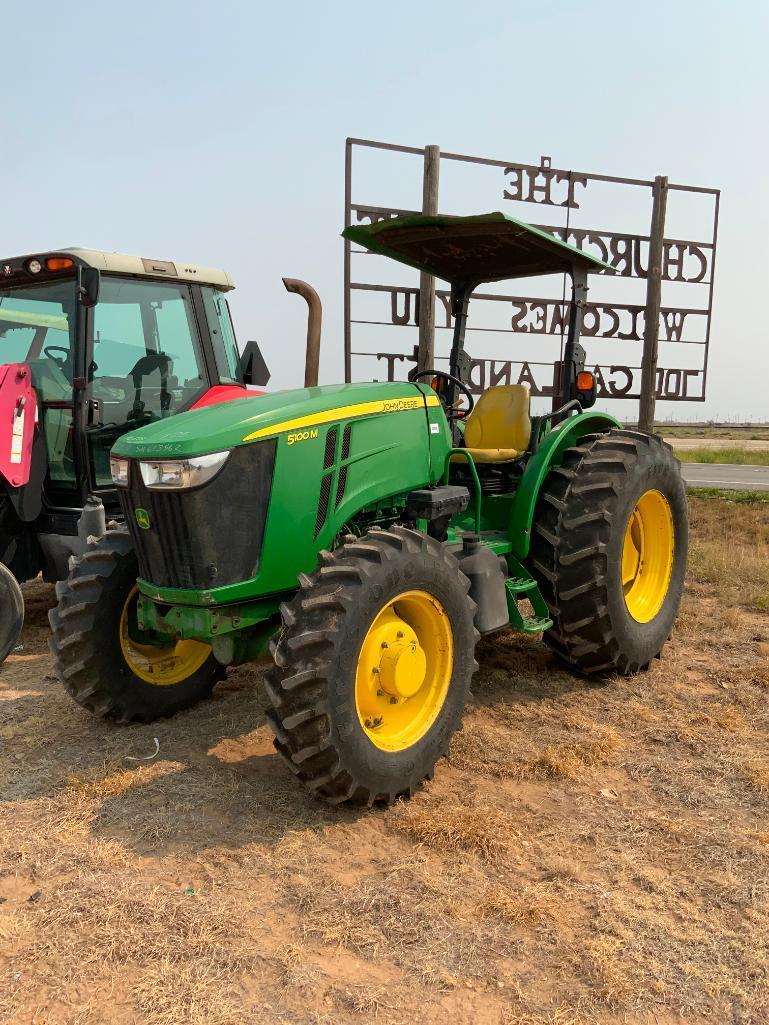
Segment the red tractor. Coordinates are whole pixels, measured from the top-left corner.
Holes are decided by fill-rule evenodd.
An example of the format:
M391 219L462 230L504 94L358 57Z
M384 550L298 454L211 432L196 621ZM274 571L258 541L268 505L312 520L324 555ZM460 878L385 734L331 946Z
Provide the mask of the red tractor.
M75 248L0 260L0 563L11 572L0 569L0 662L16 643L24 616L18 584L41 574L47 582L66 578L70 560L83 554L89 538L99 538L120 511L109 467L109 451L119 435L194 407L255 394L248 386L266 384L270 376L256 342L249 342L239 354L226 296L235 284L226 272L187 264Z

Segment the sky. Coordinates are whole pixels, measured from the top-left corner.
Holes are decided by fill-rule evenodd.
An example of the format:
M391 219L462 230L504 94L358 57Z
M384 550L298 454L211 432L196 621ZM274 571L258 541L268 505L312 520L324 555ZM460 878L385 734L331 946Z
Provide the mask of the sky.
M305 322L303 303L283 290L281 276L301 277L315 285L325 303L321 381L342 381L342 242L345 139L350 136L532 163L547 153L555 166L647 179L665 173L673 181L722 189L707 402L657 404L657 418L769 419L769 345L761 311L767 290L764 242L769 224L767 132L769 5L757 2L581 2L391 2L384 4L341 2L276 4L163 0L71 5L41 0L33 5L2 5L3 101L0 105L0 254L9 256L75 244L226 268L239 286L230 301L240 342L257 338L273 375L271 388L302 384ZM407 162L403 169L374 171L369 193L354 200L387 205L392 194L419 189L419 168ZM466 213L475 207L476 184L456 185L450 201ZM499 193L479 190L485 210L500 206Z

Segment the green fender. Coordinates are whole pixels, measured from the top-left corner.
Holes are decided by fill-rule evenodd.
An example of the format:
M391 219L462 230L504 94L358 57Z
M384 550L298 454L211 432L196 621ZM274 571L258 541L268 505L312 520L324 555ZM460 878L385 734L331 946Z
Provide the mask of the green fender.
M561 464L564 451L575 444L577 440L587 434L604 432L613 428L621 428L622 424L609 414L600 412L584 412L566 420L543 439L528 463L521 479L512 508L510 522L510 537L514 554L521 559L528 557L535 509L541 488L550 471Z

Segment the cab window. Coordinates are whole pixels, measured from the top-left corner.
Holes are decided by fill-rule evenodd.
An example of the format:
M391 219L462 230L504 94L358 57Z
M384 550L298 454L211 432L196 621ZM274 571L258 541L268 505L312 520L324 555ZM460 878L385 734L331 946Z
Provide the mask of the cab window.
M237 343L227 300L222 292L209 286L201 289L219 377L222 383L242 383L242 374Z

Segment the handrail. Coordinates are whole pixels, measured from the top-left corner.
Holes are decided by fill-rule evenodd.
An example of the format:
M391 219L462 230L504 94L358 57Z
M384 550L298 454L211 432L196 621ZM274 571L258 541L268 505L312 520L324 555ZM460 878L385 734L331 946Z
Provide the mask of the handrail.
M475 485L475 532L480 534L481 524L481 488L480 481L474 461L467 449L463 448L451 448L446 455L444 463L444 469L442 477L442 483L447 485L450 460L453 455L458 455L462 456L467 460Z

